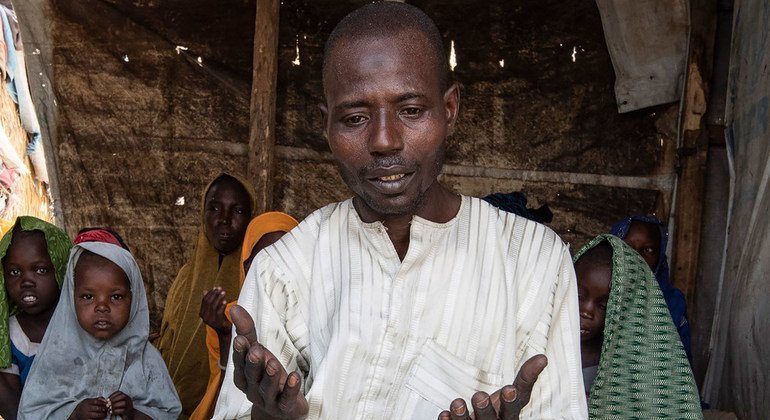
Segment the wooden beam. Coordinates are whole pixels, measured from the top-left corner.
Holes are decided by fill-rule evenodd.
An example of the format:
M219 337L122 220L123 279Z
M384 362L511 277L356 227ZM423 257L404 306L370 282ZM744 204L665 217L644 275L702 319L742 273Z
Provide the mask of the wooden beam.
M705 191L705 180L709 140L705 117L709 94L709 83L713 64L714 41L716 26L716 3L708 0L693 0L690 4L691 22L689 54L685 77L685 89L681 120L681 143L678 151L680 176L677 184L675 210L675 223L672 262L672 277L675 285L682 290L689 302L693 301L698 265ZM688 309L692 313L693 305L689 305Z
M257 214L270 210L272 206L273 184L273 150L275 142L277 71L278 28L279 24L280 0L257 0L253 58L252 84L250 110L250 126L248 160L248 174L256 189L257 195Z

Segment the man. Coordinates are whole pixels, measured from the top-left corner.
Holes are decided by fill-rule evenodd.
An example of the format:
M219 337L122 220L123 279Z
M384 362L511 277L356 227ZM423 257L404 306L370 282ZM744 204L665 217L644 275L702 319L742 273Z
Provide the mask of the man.
M341 173L355 198L317 210L276 244L257 255L238 301L248 312L236 307L231 313L238 333L214 417L341 419L424 418L469 419L468 398L478 419L517 418L523 405L522 418L586 418L586 409L580 373L577 300L574 275L567 247L546 227L498 210L478 199L458 196L436 181L443 163L446 139L454 127L459 107L458 86L451 84L441 37L433 22L417 8L400 3L383 2L366 5L347 16L334 30L326 45L323 75L325 102L321 107L326 136Z

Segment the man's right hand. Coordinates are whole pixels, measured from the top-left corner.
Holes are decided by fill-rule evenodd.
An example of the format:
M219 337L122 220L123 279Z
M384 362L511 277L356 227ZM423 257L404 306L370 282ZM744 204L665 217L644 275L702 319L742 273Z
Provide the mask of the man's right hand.
M308 413L309 407L304 395L300 390L301 376L297 371L288 374L277 358L257 341L256 328L253 320L246 310L238 305L234 305L230 312L237 334L233 342L234 383L247 397L252 404L252 419L299 419Z

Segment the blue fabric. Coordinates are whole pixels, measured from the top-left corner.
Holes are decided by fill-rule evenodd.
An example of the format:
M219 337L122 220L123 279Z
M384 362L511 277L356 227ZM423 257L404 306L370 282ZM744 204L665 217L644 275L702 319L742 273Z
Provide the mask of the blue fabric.
M666 252L666 248L668 240L668 230L665 224L655 217L643 215L632 215L624 218L617 222L612 228L610 233L622 239L624 239L633 221L639 221L659 226L661 239L659 259L654 271L655 276L663 294L674 323L677 329L688 359L692 366L691 340L690 327L687 315L686 302L684 294L672 284L669 275L669 270Z
M25 354L18 350L12 340L11 342L12 364L18 366L20 375L20 379L21 387L23 388L30 369L33 363L34 355L29 356Z
M549 223L553 220L553 215L548 206L544 205L537 209L527 208L527 200L525 195L521 192L512 192L508 193L494 193L484 197L481 199L500 209L517 215L539 223Z

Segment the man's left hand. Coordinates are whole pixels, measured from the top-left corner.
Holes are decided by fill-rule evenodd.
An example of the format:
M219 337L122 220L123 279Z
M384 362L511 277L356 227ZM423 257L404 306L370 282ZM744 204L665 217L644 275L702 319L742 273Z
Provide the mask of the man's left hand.
M517 420L521 411L529 401L532 389L539 375L547 365L547 358L543 355L536 355L525 362L519 371L512 385L507 385L490 395L482 391L477 392L470 398L474 413L472 417L466 403L462 398L455 399L451 404L449 410L441 412L437 420Z

